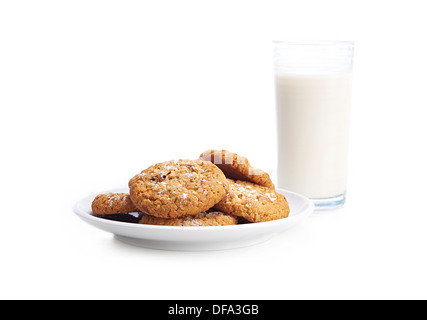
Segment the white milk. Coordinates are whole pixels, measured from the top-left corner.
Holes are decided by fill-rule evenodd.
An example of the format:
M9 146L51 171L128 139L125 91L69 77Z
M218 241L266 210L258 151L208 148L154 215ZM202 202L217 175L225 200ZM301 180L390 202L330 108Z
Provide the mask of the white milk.
M351 97L351 74L303 75L282 74L278 73L276 77L277 110L278 128L278 186L304 195L310 198L328 198L343 194L346 190L349 116Z

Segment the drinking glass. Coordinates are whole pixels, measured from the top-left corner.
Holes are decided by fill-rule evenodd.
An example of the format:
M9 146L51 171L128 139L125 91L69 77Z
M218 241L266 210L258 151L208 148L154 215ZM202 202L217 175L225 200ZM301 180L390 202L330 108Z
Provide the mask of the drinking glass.
M354 46L353 42L347 41L274 41L276 100L278 144L278 162L277 175L279 187L303 194L312 200L318 210L335 208L343 205L345 201L347 182L347 167L349 124L351 99L353 50Z

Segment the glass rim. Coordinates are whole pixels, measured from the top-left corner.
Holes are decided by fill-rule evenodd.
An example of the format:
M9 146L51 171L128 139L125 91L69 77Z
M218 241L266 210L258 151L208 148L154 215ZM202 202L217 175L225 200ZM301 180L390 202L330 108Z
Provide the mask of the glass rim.
M285 40L287 39L282 40L278 39L280 40L272 40L273 44L278 45L282 44L287 45L341 45L354 46L354 41L333 40Z

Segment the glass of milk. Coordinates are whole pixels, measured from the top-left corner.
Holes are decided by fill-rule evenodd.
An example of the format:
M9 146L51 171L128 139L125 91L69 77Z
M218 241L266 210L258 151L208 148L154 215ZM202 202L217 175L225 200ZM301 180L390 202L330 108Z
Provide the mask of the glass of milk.
M344 204L345 200L347 181L347 164L349 121L351 98L353 47L353 42L339 41L274 41L274 47L277 121L278 133L278 166L277 177L278 187L300 193L310 198L315 204L317 209L330 209L338 207Z

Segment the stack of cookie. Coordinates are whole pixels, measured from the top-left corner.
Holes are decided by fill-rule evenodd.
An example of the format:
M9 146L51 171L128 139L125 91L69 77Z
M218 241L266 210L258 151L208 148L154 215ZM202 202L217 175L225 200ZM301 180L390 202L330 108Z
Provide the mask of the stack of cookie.
M268 221L287 217L289 213L289 206L284 196L276 192L273 184L268 174L261 170L252 168L247 159L236 154L223 150L209 150L201 154L198 160L182 160L159 163L149 167L133 177L129 182L129 194L106 194L97 196L92 203L93 214L104 218L117 219L121 221L136 222L146 224L184 226L207 226L232 225L241 222L257 222Z

